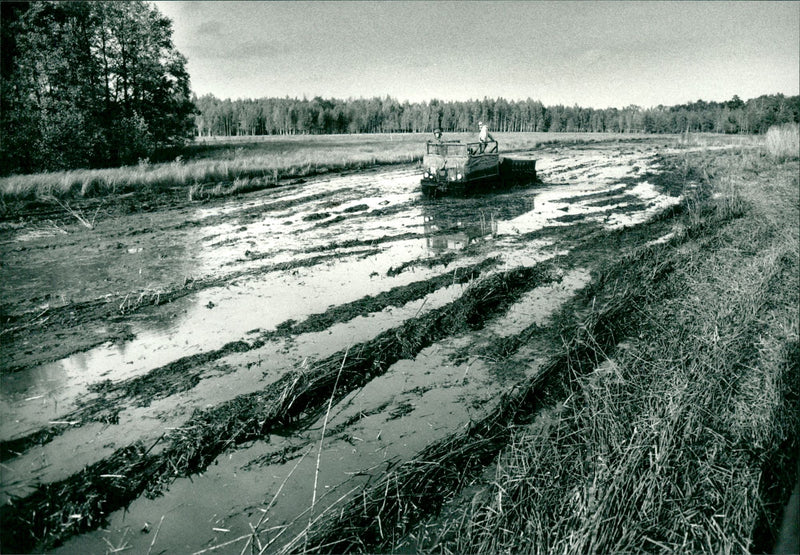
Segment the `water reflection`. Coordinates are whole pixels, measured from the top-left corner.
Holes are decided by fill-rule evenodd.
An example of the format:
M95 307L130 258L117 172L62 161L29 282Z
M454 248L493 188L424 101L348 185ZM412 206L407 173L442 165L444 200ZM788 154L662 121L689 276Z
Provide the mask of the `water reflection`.
M426 245L431 254L437 255L449 250L456 251L462 250L474 243L498 235L498 223L508 221L534 209L534 197L531 193L521 194L509 194L501 195L488 195L477 197L438 199L423 203L422 208Z

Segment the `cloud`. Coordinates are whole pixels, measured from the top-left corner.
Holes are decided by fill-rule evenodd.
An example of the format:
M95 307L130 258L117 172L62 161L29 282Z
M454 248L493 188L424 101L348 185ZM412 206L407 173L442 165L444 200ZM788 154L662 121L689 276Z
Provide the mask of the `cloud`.
M272 58L279 55L284 56L292 51L293 47L281 40L275 40L259 37L238 37L229 33L219 33L194 37L196 38L187 49L188 56L192 59L224 60L231 62Z
M201 22L196 28L194 32L199 35L212 37L219 36L223 35L224 25L221 21L210 20Z

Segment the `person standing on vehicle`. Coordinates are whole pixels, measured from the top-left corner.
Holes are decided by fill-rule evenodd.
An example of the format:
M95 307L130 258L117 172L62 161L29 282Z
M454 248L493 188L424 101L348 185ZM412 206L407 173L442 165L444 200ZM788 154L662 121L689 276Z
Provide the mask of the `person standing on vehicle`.
M446 148L443 143L442 136L442 132L440 128L436 128L433 133L434 135L434 140L432 144L436 145L435 152L430 152L441 155L446 155Z
M478 124L480 130L479 135L480 148L480 152L483 153L489 141L494 141L493 137L488 131L488 126L481 121L479 121Z

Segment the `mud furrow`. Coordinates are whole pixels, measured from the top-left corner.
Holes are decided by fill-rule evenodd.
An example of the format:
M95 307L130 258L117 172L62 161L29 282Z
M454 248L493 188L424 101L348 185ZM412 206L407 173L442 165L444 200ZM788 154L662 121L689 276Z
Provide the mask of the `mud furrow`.
M454 284L463 284L479 278L483 273L499 264L499 258L493 257L468 267L458 268L461 272L446 273L424 281L415 282L349 303L332 307L323 313L312 315L301 322L287 321L277 326L275 330L262 333L255 340L231 342L216 350L184 357L149 372L145 375L114 383L110 380L91 384L90 391L98 395L88 400L82 400L78 409L62 416L60 420L84 424L93 421L115 423L124 406L148 406L151 402L188 390L197 385L208 370L207 365L232 353L240 353L256 349L275 339L325 330L336 323L346 321L359 314L378 312L392 306L396 307L421 298L443 287ZM32 447L45 444L71 428L74 424L55 424L18 438L0 442L0 462L21 454Z
M441 462L443 474L429 482L422 472L408 484L410 496L459 482L458 471L477 472L501 445L509 422L524 421L528 403L546 406L559 396L564 369L545 371L561 377L537 384L539 397L516 397L524 382L502 399L497 422L472 420L471 409L485 415L492 393L542 367L532 357L540 350L551 353L562 329L538 318L549 292L535 290L574 266L596 270L599 258L618 258L618 252L668 226L668 222L618 241L600 212L605 200L616 203L623 189L649 202L654 187L643 185L636 155L601 158L593 151L568 164L545 166L553 181L539 189L422 203L414 198L416 179L409 171L320 180L303 189L206 205L168 221L176 231L190 216L203 222L201 229L171 232L186 250L172 253L152 235L115 253L114 262L125 272L74 298L94 297L151 283L167 292L138 291L86 309L82 326L97 326L71 345L109 334L98 325L108 322L135 339L43 367L21 363L58 355L63 336L43 348L37 338L74 328L68 319L47 328L49 315L21 314L3 329L30 324L14 341L23 373L5 376L13 386L8 413L20 415L5 431L40 430L0 444L0 460L64 434L39 452L31 450L10 462L9 490L26 493L1 509L3 549L47 549L109 521L110 529L73 538L64 550L103 550L102 539L170 506L173 495L147 501L167 489L183 503L187 494L214 506L178 509L179 518L192 519L193 536L185 545L210 546L218 535L202 531L206 515L229 514L232 533L247 529L248 513L284 469L280 450L302 449L315 436L339 375L330 433L344 434L331 440L322 455L335 457L338 466L323 469L324 483L335 489L342 471L377 468L381 457L405 461L416 453ZM273 525L294 521L306 492L307 468L272 517ZM476 447L441 444L418 450L464 424ZM266 486L258 470L227 477L260 457L276 457ZM378 505L378 535L400 537ZM183 536L166 526L159 539L179 551ZM499 262L517 269L476 280ZM55 460L74 439L79 440L70 462ZM18 340L24 335L40 352L25 356ZM156 230L150 215L141 214L130 221ZM587 220L577 225L551 225L564 216ZM417 266L425 277L449 270L428 280L410 283ZM412 521L415 513L400 500L394 506ZM366 470L360 483L381 477L381 471ZM415 395L412 385L432 388L432 393ZM466 268L452 265L493 257ZM56 291L66 279L43 284ZM182 285L175 277L183 275L196 276ZM95 422L113 422L118 415L120 425L102 426ZM94 253L80 269L98 262ZM466 291L452 284L472 282ZM171 307L162 305L195 294ZM263 275L301 267L312 269ZM170 431L153 443L166 425Z
M111 298L96 299L53 308L37 314L31 313L7 316L4 323L6 327L0 333L4 333L4 349L12 349L15 342L24 339L28 340L39 335L47 336L51 330L66 327L88 326L98 321L120 322L123 317L167 304L206 289L223 286L235 279L313 266L328 260L342 260L342 253L330 253L307 258L266 265L258 268L235 271L222 277L204 278L187 281L182 287L163 291L142 290L116 295ZM119 335L87 328L88 336L61 349L53 348L49 358L38 358L36 362L43 363L53 361L100 345L106 342L120 339ZM2 373L18 372L29 367L28 363L13 361L4 357L0 369ZM363 249L346 253L351 256L376 254L381 251L377 249Z
M423 348L449 335L481 327L485 322L501 313L527 290L553 280L554 270L549 264L535 267L520 268L485 278L468 289L462 297L446 306L414 319L371 340L317 362L308 372L298 371L288 373L262 391L240 396L211 409L198 412L183 426L165 438L166 446L155 455L139 443L122 449L111 456L62 481L41 486L32 495L1 508L3 547L12 551L51 548L68 537L98 527L108 513L125 506L142 493L157 494L177 477L203 471L224 449L263 437L271 431L300 426L317 414L331 395L336 376L340 373L335 397L339 398L385 371L399 359L412 357ZM109 488L109 474L124 482L119 487ZM77 514L84 515L79 519L71 518Z
M588 316L575 326L563 351L536 375L511 389L484 418L471 424L465 431L454 434L427 447L413 459L388 472L343 507L338 507L286 545L281 552L378 552L409 548L409 535L423 518L437 514L444 503L456 496L467 483L478 477L508 442L513 426L531 422L538 412L564 400L571 392L577 377L591 372L612 355L619 344L638 330L641 322L650 317L639 308L655 299L664 303L678 293L669 277L696 254L679 249L680 243L698 239L715 228L701 220L671 244L650 245L640 248L612 265L563 312L580 311L580 305L591 308ZM707 214L718 223L739 217L735 214ZM663 217L675 215L670 209Z
M620 292L615 286L603 292L604 285L616 283L626 276L615 271L604 274L597 284L591 286L569 307L576 310L580 305L592 307L589 314L575 327L561 354L556 356L533 377L511 388L483 418L473 422L464 430L431 444L411 460L384 474L381 479L349 502L318 521L306 534L302 533L284 547L283 552L380 552L394 549L422 518L438 513L444 503L480 474L508 442L514 426L530 422L540 410L553 406L568 396L577 376L591 372L614 352L617 344L636 329L638 322L645 317L637 308L643 300L653 294L675 266L666 261L646 279L629 280L637 285ZM600 293L607 299L597 303ZM520 335L527 336L529 329Z

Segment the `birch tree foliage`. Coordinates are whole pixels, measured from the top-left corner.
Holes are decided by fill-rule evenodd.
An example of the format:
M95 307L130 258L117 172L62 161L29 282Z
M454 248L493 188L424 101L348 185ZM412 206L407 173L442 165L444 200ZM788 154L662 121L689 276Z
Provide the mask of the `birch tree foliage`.
M192 135L194 113L185 58L173 47L171 22L153 6L140 1L120 2L32 2L3 6L3 47L9 46L10 53L3 53L2 125L4 170L24 172L125 164L147 157L157 148L179 144Z
M432 100L412 103L399 101L390 97L336 99L302 98L219 99L209 93L197 98L196 134L202 136L293 134L429 132L438 127L445 132L477 132L477 121L486 121L493 132L580 132L659 133L709 132L718 133L765 133L772 125L800 120L800 96L766 95L745 101L736 96L730 101L716 102L698 101L682 105L649 107L633 106L599 109L560 105L544 106L541 102L530 99L522 100L488 99L461 101Z

